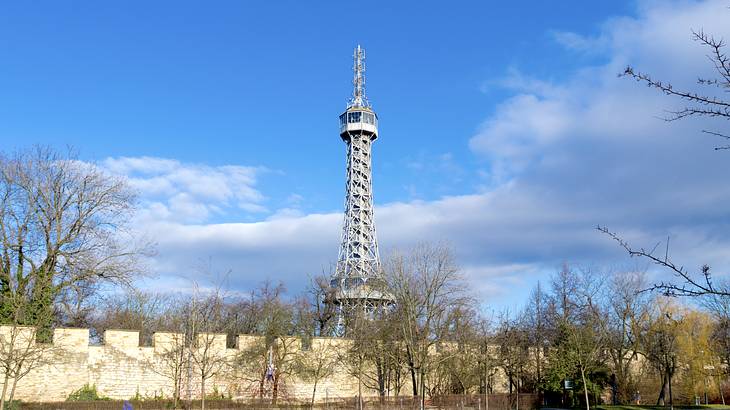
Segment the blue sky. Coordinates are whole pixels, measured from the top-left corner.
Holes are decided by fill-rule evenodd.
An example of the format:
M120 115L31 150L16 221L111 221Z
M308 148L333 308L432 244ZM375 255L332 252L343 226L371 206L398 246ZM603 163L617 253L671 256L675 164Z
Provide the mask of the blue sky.
M308 211L338 209L343 183L332 175L342 171L342 146L336 134L336 120L350 91L352 47L361 42L368 51L367 91L381 118L383 138L377 148L376 174L379 202L391 202L410 198L431 199L444 195L471 192L480 182L473 171L484 164L470 153L467 142L483 119L507 93L489 83L513 66L553 78L566 78L579 62L551 38L551 29L594 33L599 22L633 6L610 2L598 7L578 1L511 6L498 2L466 2L456 5L439 2L375 2L363 8L357 3L259 2L219 2L215 4L176 2L72 3L20 3L5 6L0 18L2 63L0 85L2 89L0 137L10 145L19 140L58 145L72 144L88 160L112 156L157 156L213 165L234 164L260 165L279 172L266 176L273 207L294 191L301 191ZM449 175L434 171L425 178L412 165L447 154L461 166Z
M591 228L606 223L643 244L676 235L677 257L689 262L711 261L722 270L730 262L724 254L726 215L716 209L727 192L718 188L730 162L711 150L714 141L698 135L704 124L689 122L671 127L655 118L673 103L615 76L629 62L692 88L695 76L707 68L700 47L690 41L689 29L702 27L728 36L726 2L714 1L544 2L377 2L278 2L20 2L0 6L0 146L5 150L36 144L76 147L82 158L129 177L142 199L137 226L159 243L159 255L151 264L154 287L173 288L184 286L173 277L189 275L194 259L209 258L224 269L232 268L233 286L244 290L267 276L300 289L307 274L316 273L336 257L344 185L344 146L337 134L337 119L351 91L351 53L358 42L367 49L367 94L379 115L381 136L374 150L375 193L382 248L406 247L421 240L447 241L455 247L459 262L484 299L503 307L520 303L529 287L565 261L624 269L631 262Z

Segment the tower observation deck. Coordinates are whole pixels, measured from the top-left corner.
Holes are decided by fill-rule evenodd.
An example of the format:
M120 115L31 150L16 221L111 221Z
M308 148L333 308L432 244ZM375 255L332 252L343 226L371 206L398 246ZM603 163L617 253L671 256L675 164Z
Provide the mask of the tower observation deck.
M360 307L369 312L378 307L392 303L392 298L387 291L382 273L377 241L373 205L372 182L372 144L378 137L378 118L365 96L365 54L363 49L358 45L354 53L354 62L353 93L345 111L339 118L341 139L346 143L346 194L344 219L341 240L336 269L331 279L331 285L337 290L334 303L339 306L341 321L348 308Z

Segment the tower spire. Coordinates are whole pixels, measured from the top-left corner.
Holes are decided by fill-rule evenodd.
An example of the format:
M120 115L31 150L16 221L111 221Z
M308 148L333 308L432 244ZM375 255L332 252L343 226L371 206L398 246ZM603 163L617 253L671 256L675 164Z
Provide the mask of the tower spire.
M372 185L372 144L378 137L378 117L370 107L365 95L364 89L365 53L360 45L355 48L353 71L353 93L346 110L339 117L341 139L347 144L345 208L341 240L336 269L331 278L331 285L337 290L333 303L338 306L338 330L342 330L347 316L358 311L373 312L393 304L393 298L387 291L381 268L375 225Z
M353 60L353 70L354 74L353 79L353 94L350 102L349 107L368 107L369 104L365 95L365 53L363 48L358 44L354 51Z

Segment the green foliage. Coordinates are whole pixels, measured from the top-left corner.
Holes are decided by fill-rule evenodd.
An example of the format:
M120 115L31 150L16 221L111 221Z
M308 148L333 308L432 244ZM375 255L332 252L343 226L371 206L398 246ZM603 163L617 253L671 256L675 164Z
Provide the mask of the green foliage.
M563 380L567 379L572 380L574 386L572 391L576 394L569 395L569 399L573 405L578 406L580 402L584 401L582 394L584 388L579 369L568 361L560 361L566 356L557 355L550 357L553 359L545 370L544 377L540 386L545 392L561 393L563 390ZM610 370L604 366L599 366L586 373L587 388L592 401L600 397L605 387L609 385Z
M66 401L72 402L75 401L106 401L111 399L104 396L100 396L95 385L86 384L79 389L73 392L67 397Z
M559 333L556 344L550 351L541 386L544 391L553 392L562 392L563 388L563 380L568 379L576 382L580 377L577 359L573 351L572 347L568 341L571 337L567 334L568 330L565 325L561 324L558 329Z
M22 404L20 400L13 400L12 402L8 401L7 400L4 404L4 409L7 410L20 410L22 406Z
M228 396L218 390L217 386L214 386L212 392L206 394L206 400L223 400L232 398L232 395L229 394Z
M596 399L596 403L600 403L601 395L604 390L609 384L610 374L611 374L610 369L604 366L601 366L589 372L586 376L587 387L591 402L592 404ZM575 384L575 391L583 392L584 388L581 378L576 375ZM583 402L583 396L581 395L579 399Z
M582 406L585 399L582 393L587 389L590 402L600 401L601 394L609 382L610 371L603 361L598 357L592 357L584 353L597 350L595 332L589 327L585 325L573 325L566 323L561 323L558 328L560 333L556 343L550 353L540 387L543 391L555 393L563 393L563 381L567 379L572 381L574 386L567 399L570 406ZM581 359L584 364L586 372L586 386L583 385L580 369Z
M158 391L155 390L151 396L145 395L141 395L139 391L139 387L138 386L134 396L133 396L128 400L137 402L142 401L162 401L166 399L162 390Z

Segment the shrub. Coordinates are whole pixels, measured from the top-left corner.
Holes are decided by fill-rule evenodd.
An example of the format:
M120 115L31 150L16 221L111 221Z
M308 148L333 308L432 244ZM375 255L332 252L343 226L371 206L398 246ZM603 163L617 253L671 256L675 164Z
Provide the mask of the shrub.
M20 409L22 404L20 400L13 400L12 402L8 401L6 401L4 406L5 410L18 410Z
M87 384L77 390L73 392L67 397L66 401L89 401L110 400L110 398L99 395L96 386Z

